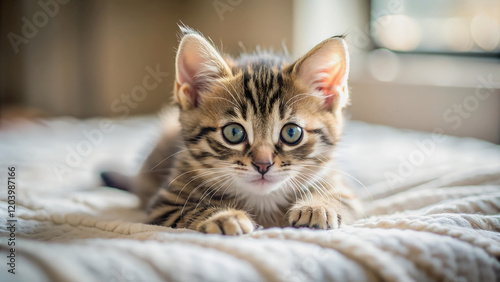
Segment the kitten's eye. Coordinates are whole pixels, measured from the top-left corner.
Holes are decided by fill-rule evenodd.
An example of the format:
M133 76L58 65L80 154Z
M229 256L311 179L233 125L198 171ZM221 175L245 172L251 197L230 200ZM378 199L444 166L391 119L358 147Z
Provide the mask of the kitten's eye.
M246 137L246 134L244 129L241 125L236 123L232 123L225 126L222 130L223 136L226 141L231 144L238 144L244 141Z
M282 128L281 133L281 140L287 144L290 145L295 145L301 141L303 135L303 131L301 127L295 124L287 124Z

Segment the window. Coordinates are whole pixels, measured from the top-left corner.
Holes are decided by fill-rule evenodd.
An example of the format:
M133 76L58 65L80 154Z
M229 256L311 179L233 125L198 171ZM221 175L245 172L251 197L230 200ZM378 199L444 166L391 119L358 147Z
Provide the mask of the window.
M417 1L405 0L371 0L371 36L379 47L387 48L395 51L412 52L451 53L499 56L500 52L500 0L421 0Z

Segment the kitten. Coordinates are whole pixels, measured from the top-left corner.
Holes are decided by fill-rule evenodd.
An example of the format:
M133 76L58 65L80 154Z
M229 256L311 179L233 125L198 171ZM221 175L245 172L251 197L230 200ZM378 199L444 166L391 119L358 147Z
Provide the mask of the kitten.
M206 233L237 235L252 232L257 226L270 227L306 227L318 229L336 229L343 223L352 222L360 213L360 204L351 191L343 185L338 176L331 168L333 152L342 130L342 110L347 104L348 51L343 37L333 37L325 40L295 62L289 64L284 57L267 53L245 54L236 60L221 54L199 33L184 27L176 57L175 100L179 108L179 124L166 124L167 130L145 162L133 185L149 213L153 224L177 228L187 228Z

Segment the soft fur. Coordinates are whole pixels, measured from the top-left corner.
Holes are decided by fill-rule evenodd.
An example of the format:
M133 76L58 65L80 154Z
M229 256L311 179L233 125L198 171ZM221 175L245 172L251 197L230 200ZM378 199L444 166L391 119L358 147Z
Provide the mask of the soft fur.
M290 63L282 56L266 53L246 54L237 59L220 54L213 45L198 33L188 28L183 28L176 60L175 101L179 108L179 124L165 124L168 129L144 164L134 183L134 189L146 205L151 217L151 223L176 228L187 228L203 232L233 235L249 233L260 225L266 227L285 226L333 229L356 218L360 212L359 203L353 194L342 183L332 167L332 155L342 130L342 110L347 103L348 52L343 37L334 37L325 40L295 62ZM246 139L238 144L231 144L223 138L222 129L232 123L240 124L246 132ZM285 124L296 124L302 128L303 136L298 144L288 145L279 137ZM263 174L258 172L260 167L269 169Z

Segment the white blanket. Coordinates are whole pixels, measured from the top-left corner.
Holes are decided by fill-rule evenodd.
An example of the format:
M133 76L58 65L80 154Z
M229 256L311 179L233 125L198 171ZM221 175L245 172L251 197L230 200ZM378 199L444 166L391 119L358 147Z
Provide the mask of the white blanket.
M142 224L145 214L138 208L138 199L129 193L99 186L100 170L111 169L133 174L153 143L159 122L150 117L107 122L98 119L83 121L68 119L43 120L37 123L2 123L0 137L0 281L250 281L359 281L374 280L397 281L500 281L500 146L473 139L434 136L430 134L352 122L347 124L345 137L339 147L338 156L339 168L365 201L366 217L339 230L323 231L290 228L261 230L241 237L226 237ZM15 188L15 211L12 218L8 217L8 167L15 167ZM16 219L15 230L10 229L8 219ZM15 256L14 265L8 265L12 252ZM15 266L14 274L7 272ZM7 245L14 241L15 247Z

